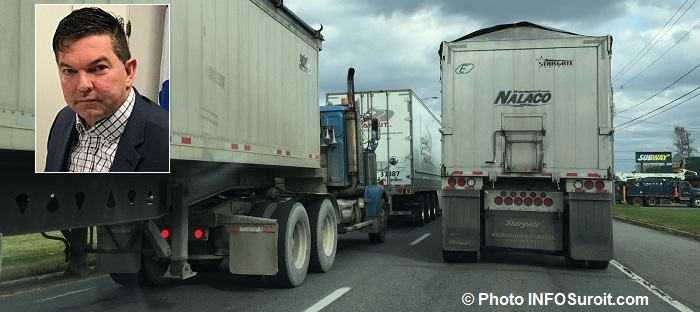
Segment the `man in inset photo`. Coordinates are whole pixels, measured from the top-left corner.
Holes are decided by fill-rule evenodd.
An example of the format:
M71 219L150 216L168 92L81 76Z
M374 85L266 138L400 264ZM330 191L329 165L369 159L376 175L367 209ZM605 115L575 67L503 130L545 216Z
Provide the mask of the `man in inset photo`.
M139 92L133 84L137 73L138 62L131 54L123 20L99 8L87 7L75 10L61 20L53 36L52 44L61 87L66 106L59 111L49 131L45 167L45 172L169 172L169 114L166 110Z

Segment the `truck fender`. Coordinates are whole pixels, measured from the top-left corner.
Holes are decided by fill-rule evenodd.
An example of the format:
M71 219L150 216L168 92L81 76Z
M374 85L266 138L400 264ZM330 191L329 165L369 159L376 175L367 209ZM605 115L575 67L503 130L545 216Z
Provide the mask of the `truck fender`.
M368 219L373 219L377 218L381 216L381 204L382 198L384 194L384 187L377 185L365 186L364 197L366 200L366 205L367 215Z

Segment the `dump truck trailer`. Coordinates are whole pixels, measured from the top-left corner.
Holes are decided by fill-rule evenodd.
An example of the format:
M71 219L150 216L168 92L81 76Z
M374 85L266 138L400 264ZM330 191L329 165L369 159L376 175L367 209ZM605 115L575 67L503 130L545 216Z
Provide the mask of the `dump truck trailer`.
M13 92L2 98L0 169L13 178L2 180L0 234L9 235L61 230L70 252L69 270L79 274L87 272L86 253L97 253L97 271L108 272L114 281L122 285L161 284L170 279L187 279L198 271L217 267L227 258L230 273L249 275L267 284L290 288L302 283L308 271L328 272L334 264L338 234L357 230L367 232L371 242L380 243L385 240L390 200L381 186L376 185L376 156L372 148L363 148L361 140L362 124L368 121L378 133L379 122L367 117L352 100L346 105L318 109L319 78L318 57L324 40L320 30L313 29L278 1L256 0L214 2L204 1L169 1L171 30L170 173L77 174L57 173L34 173L34 100L33 79L33 63L23 58L32 51L34 4L19 0L0 2L0 12L15 12L4 24L2 55L19 58L16 76L8 78L2 86ZM97 225L97 244L87 240L88 230ZM348 94L353 94L353 68L347 74Z
M377 159L377 183L384 186L392 201L391 217L396 220L413 223L421 226L435 219L439 211L438 192L441 188L440 163L441 152L440 135L440 121L413 90L409 89L363 91L355 93L355 100L363 111L372 112L372 117L379 118L381 131L379 144L376 149ZM335 92L326 94L326 103L330 105L340 104L347 100L347 92ZM364 123L363 128L370 129L370 123Z
M507 248L539 251L563 255L570 265L605 269L613 256L613 240L611 210L613 198L613 105L610 81L610 65L612 42L611 36L586 36L549 28L526 22L518 22L478 30L451 42L442 42L439 51L442 87L442 185L443 191L442 246L444 261L479 261L481 248Z

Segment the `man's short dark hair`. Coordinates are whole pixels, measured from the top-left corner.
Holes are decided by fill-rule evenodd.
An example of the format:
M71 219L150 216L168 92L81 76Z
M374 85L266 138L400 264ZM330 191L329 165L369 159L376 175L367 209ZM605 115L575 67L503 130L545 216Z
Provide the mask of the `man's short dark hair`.
M97 35L110 35L113 51L123 64L131 58L126 35L123 27L123 23L113 15L99 8L93 7L88 7L73 11L61 20L57 28L53 37L53 49L57 63L58 61L58 53L63 51L74 41L88 36Z

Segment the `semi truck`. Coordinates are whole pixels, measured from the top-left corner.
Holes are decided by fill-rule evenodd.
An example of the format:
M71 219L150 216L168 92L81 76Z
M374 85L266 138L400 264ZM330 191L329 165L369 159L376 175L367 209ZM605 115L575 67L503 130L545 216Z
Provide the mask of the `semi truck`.
M525 22L518 22L481 29L450 42L443 42L439 49L442 89L442 186L443 190L442 251L444 260L478 262L482 248L498 248L528 250L563 255L568 265L605 270L613 256L613 240L611 210L613 198L613 105L610 81L610 60L612 52L612 38L608 36L586 36Z
M170 2L171 36L170 173L94 174L34 173L33 136L34 99L33 78L33 62L20 59L14 78L5 79L2 87L12 91L2 98L0 169L13 179L2 179L0 231L4 236L60 230L70 253L69 270L76 274L87 273L86 253L97 253L97 271L107 272L115 282L124 285L161 284L194 276L197 270L216 268L227 258L229 272L250 276L252 280L280 287L296 287L304 281L307 271L326 272L332 268L336 254L338 233L365 231L373 244L385 242L390 201L382 186L376 185L376 147L379 121L359 111L354 101L354 68L347 73L349 104L319 108L319 55L324 37L278 1L256 0L215 2L182 0ZM34 4L17 1L2 1L0 9L7 17L1 55L19 58L31 54L33 31ZM369 122L375 136L369 138L370 146L361 145L362 123ZM96 246L88 233L95 225L98 229Z
M377 184L383 185L391 200L391 219L415 224L421 226L435 219L439 211L438 192L441 188L440 157L441 159L439 127L441 122L411 89L398 89L355 92L355 100L363 111L370 111L373 117L380 120L381 139L376 150L377 158ZM326 102L330 105L337 105L347 101L347 93L335 92L326 94ZM369 129L369 123L364 123L363 128Z

